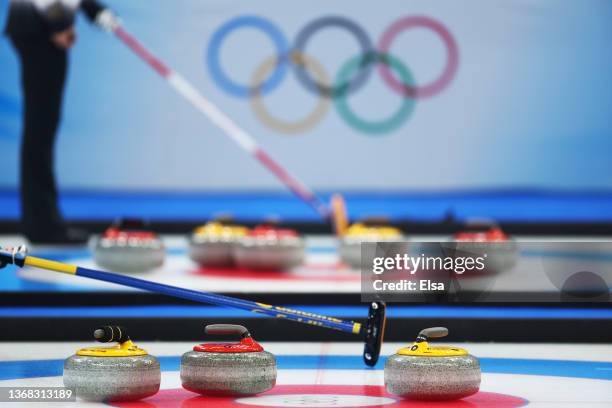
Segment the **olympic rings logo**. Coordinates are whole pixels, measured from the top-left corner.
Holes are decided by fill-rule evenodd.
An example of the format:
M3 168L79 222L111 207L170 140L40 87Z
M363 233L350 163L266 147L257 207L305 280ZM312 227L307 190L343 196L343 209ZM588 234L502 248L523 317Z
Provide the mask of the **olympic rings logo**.
M249 15L235 18L224 23L211 37L206 55L206 62L211 76L219 88L231 95L240 98L249 98L251 107L258 119L268 127L281 133L292 134L304 132L312 128L324 118L333 102L339 115L353 128L370 135L380 135L396 130L412 115L417 99L428 98L440 93L454 79L458 66L458 47L451 33L439 22L426 16L408 16L395 21L382 35L376 48L368 35L358 24L347 18L339 16L327 16L316 19L305 26L297 35L292 47L277 26L263 17ZM393 42L400 33L415 28L423 28L433 31L442 41L446 50L446 65L438 78L424 85L416 85L410 70L397 58L389 54ZM225 39L234 31L245 27L260 30L271 39L277 54L266 59L255 69L249 84L245 85L236 82L226 75L220 63L220 50ZM369 79L375 66L384 81L390 89L402 97L402 101L398 109L384 120L371 121L360 118L352 110L347 101L347 96L359 90ZM312 112L297 121L286 121L273 117L264 105L263 97L277 88L285 78L291 68L304 89L317 95L319 99ZM332 80L320 62L305 51L309 40L318 32L327 28L340 28L353 35L361 50L360 54L346 61Z

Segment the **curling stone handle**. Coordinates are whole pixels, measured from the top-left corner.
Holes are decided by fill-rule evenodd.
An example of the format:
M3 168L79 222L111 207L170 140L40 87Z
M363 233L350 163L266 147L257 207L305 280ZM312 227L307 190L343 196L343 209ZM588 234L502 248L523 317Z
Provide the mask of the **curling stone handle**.
M470 218L465 221L464 226L465 229L471 231L486 231L495 228L499 228L499 224L495 220L487 218Z
M364 218L364 219L360 221L365 225L369 227L386 227L391 225L390 219L388 217L382 216L372 216L370 217Z
M250 334L247 328L241 325L227 324L210 324L205 327L205 333L212 335L237 335L241 337L241 338L250 337Z
M130 340L130 339L125 328L120 326L103 326L94 330L94 338L99 342L103 343L116 342L123 343L126 341Z
M430 328L427 328L422 330L419 334L417 338L417 342L420 341L426 341L431 338L439 338L444 337L448 335L448 329L444 327L434 327Z
M223 213L214 217L214 221L219 223L223 225L230 225L234 224L234 218L231 214L227 213Z
M114 221L113 226L122 230L135 231L139 231L147 229L149 223L143 219L137 218L120 218Z

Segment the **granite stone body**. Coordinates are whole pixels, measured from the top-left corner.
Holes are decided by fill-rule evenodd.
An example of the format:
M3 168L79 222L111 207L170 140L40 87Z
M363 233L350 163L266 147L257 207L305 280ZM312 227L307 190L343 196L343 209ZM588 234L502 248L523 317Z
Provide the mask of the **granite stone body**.
M480 364L477 358L471 355L438 357L414 356L395 354L387 359L384 370L384 381L388 392L405 398L419 400L450 400L463 398L478 392L481 380Z
M189 257L195 262L204 267L228 267L233 265L233 253L234 249L237 244L238 238L230 237L198 236L192 236L190 240L189 251Z
M181 359L181 367L180 374L183 387L190 391L205 395L251 395L270 390L276 383L277 371L276 360L273 354L265 351L257 352L225 353L191 351L184 354Z
M163 264L165 256L165 250L161 240L144 241L118 240L109 240L102 238L95 242L93 251L95 262L102 267L113 271L124 272L145 272L161 266Z
M159 361L155 357L150 355L121 357L98 357L74 355L65 360L64 367L63 382L66 387L75 390L77 397L91 401L130 401L142 399L155 394L159 391L161 375Z
M303 263L305 255L305 244L303 239L299 237L267 238L266 237L244 237L236 247L234 253L234 257L236 264L240 267L249 269L270 270L285 270L299 265Z
M405 238L401 236L391 238L366 236L367 237L351 236L345 236L340 239L338 250L340 258L347 265L354 269L360 269L362 260L361 257L361 242L397 242L397 245L391 248L392 252L397 253L403 253L408 251L408 244L404 242L400 242Z
M482 256L486 253L485 264L485 271L491 273L498 273L512 268L517 262L519 255L518 247L516 242L512 240L507 241L487 242L481 242L459 241L456 245L456 251L462 256L468 254L472 256Z

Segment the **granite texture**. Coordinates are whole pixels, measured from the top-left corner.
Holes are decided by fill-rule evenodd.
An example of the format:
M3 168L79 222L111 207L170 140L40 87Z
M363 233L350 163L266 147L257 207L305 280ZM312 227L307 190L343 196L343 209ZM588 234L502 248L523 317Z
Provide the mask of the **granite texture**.
M239 238L228 237L198 236L194 236L190 239L189 250L189 257L195 262L202 266L209 267L228 267L234 265L233 256L233 252Z
M430 357L410 356L395 354L387 359L384 370L384 381L388 392L406 398L420 400L450 400L463 398L478 392L481 380L481 374L479 360L473 356Z
M244 268L250 269L273 270L285 270L299 265L304 262L305 254L305 244L303 239L299 237L292 237L288 238L274 239L259 237L244 237L236 247L234 253L234 258L237 265Z
M65 386L74 390L78 398L93 401L129 401L138 400L155 394L159 391L161 375L159 361L151 355L127 357L95 357L74 355L65 360L64 367L63 381Z
M276 383L277 371L276 360L273 354L265 351L259 352L231 353L201 352L191 351L184 354L181 359L181 379L183 387L188 390L205 395L251 395L270 390Z
M100 239L95 244L93 250L95 262L100 266L111 271L124 272L145 272L161 266L163 264L165 256L165 250L161 241L144 242L130 242L128 241L116 242Z
M401 241L405 239L404 237L395 237L391 238L366 236L364 237L359 237L345 236L340 239L339 244L338 251L341 261L354 269L361 270L361 242L397 242L398 244L389 248L394 253L408 253L409 244Z
M456 242L456 251L458 256L482 256L487 255L485 259L485 271L489 273L498 273L510 269L516 264L519 257L518 244L514 241L510 240L508 241L478 242L460 241Z

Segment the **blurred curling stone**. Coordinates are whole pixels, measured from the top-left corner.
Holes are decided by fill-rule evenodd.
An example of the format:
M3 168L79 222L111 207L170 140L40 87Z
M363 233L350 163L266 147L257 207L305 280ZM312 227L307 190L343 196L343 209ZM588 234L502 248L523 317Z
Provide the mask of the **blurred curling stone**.
M233 257L235 249L239 242L248 232L248 228L243 226L234 224L230 217L224 217L207 223L197 228L190 237L189 250L189 256L195 262L204 267L230 267L234 265L234 261Z
M165 257L165 250L163 242L154 232L150 230L142 220L132 219L124 219L116 222L99 237L93 239L92 244L95 262L101 267L118 272L145 272L161 266Z
M456 256L486 256L484 263L486 272L496 273L510 269L518 262L519 254L517 243L506 234L501 229L494 221L488 220L471 220L466 223L466 229L454 235L453 240L456 244L454 249Z
M279 228L273 225L262 225L255 228L241 238L234 252L234 260L239 267L247 269L266 270L286 270L302 264L305 257L305 241L295 230L283 228Z
M360 222L353 224L346 229L346 233L339 237L339 251L340 259L351 267L357 269L361 268L361 242L396 242L400 243L397 248L393 248L393 252L400 253L407 251L408 246L402 233L398 228L389 225L388 219L383 218L370 218Z

